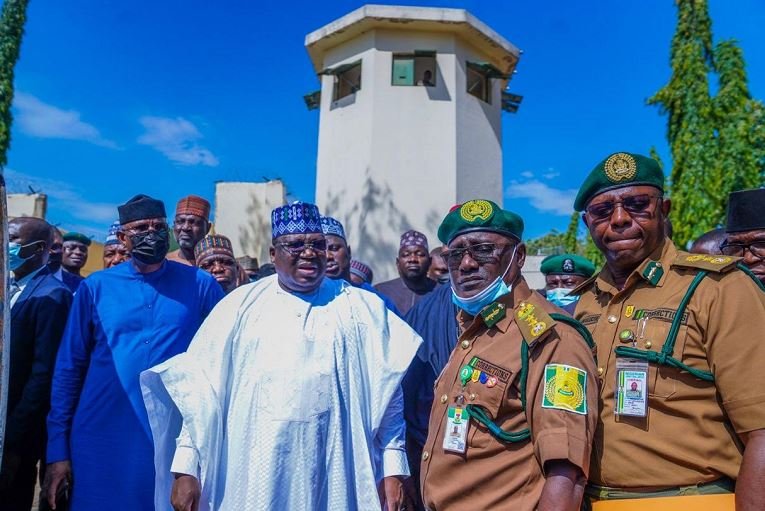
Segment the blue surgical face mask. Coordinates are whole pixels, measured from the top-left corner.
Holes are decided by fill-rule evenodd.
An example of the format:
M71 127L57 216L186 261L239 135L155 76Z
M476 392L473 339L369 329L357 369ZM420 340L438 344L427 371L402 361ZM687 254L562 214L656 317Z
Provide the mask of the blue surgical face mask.
M28 244L23 246L16 242L9 242L8 248L8 252L9 270L14 271L21 267L27 260L34 256L34 254L26 258L22 258L19 254L20 254L21 249L34 244L38 242Z
M556 289L546 290L546 299L550 302L560 307L564 307L579 300L579 295L569 295L571 289L563 288L554 288Z
M472 316L476 316L482 309L511 292L512 285L509 286L505 283L504 278L512 265L517 248L517 244L513 251L510 262L502 275L497 277L491 284L476 294L468 298L464 298L457 295L452 285L452 302L458 307Z

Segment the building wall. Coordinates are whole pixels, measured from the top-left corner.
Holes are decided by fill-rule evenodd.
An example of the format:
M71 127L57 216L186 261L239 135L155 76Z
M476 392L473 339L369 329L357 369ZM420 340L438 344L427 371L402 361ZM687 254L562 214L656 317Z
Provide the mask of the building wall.
M281 181L276 180L263 183L241 182L216 182L215 199L215 233L230 237L236 258L247 254L257 258L260 264L270 262L268 251L271 240L271 221L270 214L273 209L286 203L284 186Z
M442 218L458 200L480 196L492 198L501 204L501 147L497 138L500 116L498 87L496 100L485 108L465 92L464 59L469 52L452 33L445 32L416 32L376 29L329 51L324 59L324 69L362 59L361 90L354 95L333 103L334 76L323 76L317 166L316 201L322 212L344 222L354 257L373 266L377 282L396 277L395 262L400 234L409 229L417 229L427 234L431 247L440 245L435 234ZM436 87L391 85L393 53L410 53L416 50L436 50ZM482 195L476 191L488 186L493 187Z
M47 196L44 194L12 194L7 194L7 208L9 218L15 218L25 216L45 219L47 206Z

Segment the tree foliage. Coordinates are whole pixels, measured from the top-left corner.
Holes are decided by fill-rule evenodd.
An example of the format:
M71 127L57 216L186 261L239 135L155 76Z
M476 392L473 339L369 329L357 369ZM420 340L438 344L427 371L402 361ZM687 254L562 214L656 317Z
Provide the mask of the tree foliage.
M762 103L751 98L748 88L743 53L734 40L724 41L713 47L712 24L708 12L707 0L676 0L678 20L670 51L671 76L669 82L647 101L668 116L667 133L673 164L667 183L674 206L670 216L673 223L675 241L681 246L724 222L728 195L733 190L760 186L763 182L763 165L765 161L765 140ZM710 94L709 76L716 74L719 83L716 96Z
M26 19L28 0L5 0L0 17L0 167L4 167L7 162L7 151L10 145L10 135L12 120L11 106L14 92L14 67L19 57L21 41L23 34L23 29Z

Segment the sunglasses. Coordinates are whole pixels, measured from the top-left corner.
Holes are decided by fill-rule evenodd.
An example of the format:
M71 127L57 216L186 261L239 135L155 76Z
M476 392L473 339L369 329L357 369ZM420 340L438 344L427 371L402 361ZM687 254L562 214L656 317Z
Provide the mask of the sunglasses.
M765 258L765 242L761 241L748 244L734 243L725 243L720 246L720 249L723 254L727 256L744 257L746 249L747 250L756 257L761 259Z
M326 240L323 239L317 240L307 243L303 241L285 242L276 243L277 245L292 256L295 257L310 249L315 252L324 252L327 248Z
M481 243L462 248L449 249L442 252L442 257L447 261L447 266L451 269L455 269L459 267L466 253L477 263L480 264L495 262L497 258L497 252L511 245L507 244L502 245L498 245L494 243Z
M624 197L618 201L605 201L587 206L586 211L588 215L595 220L602 220L610 217L613 213L617 205L621 205L631 216L640 215L646 212L652 204L654 199L660 199L664 196L659 195L641 194L637 195Z

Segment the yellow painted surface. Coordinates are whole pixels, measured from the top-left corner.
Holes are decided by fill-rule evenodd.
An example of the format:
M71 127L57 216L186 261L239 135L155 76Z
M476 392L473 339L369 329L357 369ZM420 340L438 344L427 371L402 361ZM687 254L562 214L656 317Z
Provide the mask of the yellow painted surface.
M689 496L642 499L630 499L593 502L593 511L735 511L735 494L722 494L720 495Z

